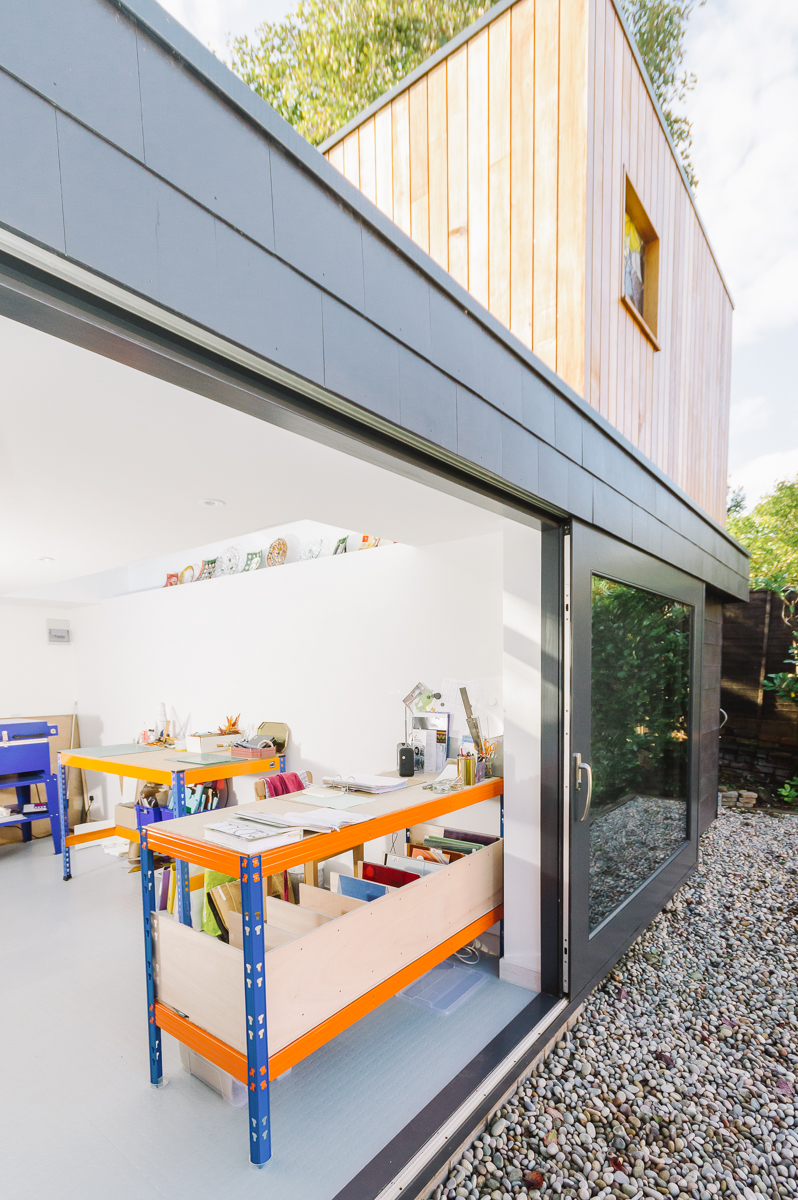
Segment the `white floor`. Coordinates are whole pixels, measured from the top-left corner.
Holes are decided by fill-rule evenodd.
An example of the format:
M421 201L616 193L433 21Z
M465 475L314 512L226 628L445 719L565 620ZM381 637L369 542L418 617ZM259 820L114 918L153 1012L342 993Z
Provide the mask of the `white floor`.
M532 993L495 979L495 959L480 965L492 978L448 1018L426 1011L396 997L274 1082L272 1091L273 1157L264 1171L248 1166L247 1109L235 1109L181 1069L176 1041L165 1035L165 1089L151 1089L148 1078L139 875L93 846L73 854L73 881L61 881L61 862L48 839L0 847L0 1130L2 1134L0 1193L18 1200L147 1200L167 1197L194 1200L258 1197L280 1200L330 1200L532 997Z

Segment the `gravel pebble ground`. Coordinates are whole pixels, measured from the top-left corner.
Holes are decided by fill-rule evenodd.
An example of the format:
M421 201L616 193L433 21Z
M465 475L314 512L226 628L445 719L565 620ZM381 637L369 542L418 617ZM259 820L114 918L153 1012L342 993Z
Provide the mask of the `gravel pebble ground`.
M724 812L703 837L700 869L621 960L609 978L588 999L578 1022L493 1117L431 1196L441 1197L576 1197L580 1200L639 1197L703 1200L721 1196L798 1197L798 1127L795 1096L798 1065L798 816Z

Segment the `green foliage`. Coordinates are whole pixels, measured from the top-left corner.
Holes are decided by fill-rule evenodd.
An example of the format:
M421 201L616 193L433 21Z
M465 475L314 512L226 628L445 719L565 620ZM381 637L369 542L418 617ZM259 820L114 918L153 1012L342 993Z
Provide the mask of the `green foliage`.
M278 23L263 22L252 41L246 36L233 38L230 48L232 69L314 145L323 141L386 92L491 6L491 0L300 0L296 10Z
M727 506L727 520L731 517L736 517L744 513L746 500L743 488L740 486L733 490L728 499Z
M777 793L781 798L783 803L790 805L798 805L798 778L794 778L786 782L782 788L778 789Z
M778 483L772 493L766 496L748 513L738 510L728 515L727 526L730 533L748 549L751 555L750 570L752 589L768 589L781 594L798 593L798 477Z
M696 78L694 74L683 69L686 27L693 8L704 4L706 0L622 0L624 13L633 33L676 148L679 152L689 182L694 189L698 181L691 158L692 136L691 122L676 109L685 103L687 95L695 86Z
M798 478L778 482L773 492L762 499L749 514L743 511L741 506L734 511L728 510L727 528L750 552L750 581L753 590L767 589L776 593L782 601L782 617L787 625L794 627L798 602ZM763 688L776 693L778 698L793 704L798 704L798 644L794 635L789 658L785 661L790 667L790 671L771 674L763 680Z
M688 729L691 627L689 607L643 590L594 576L592 607L592 719L591 750L595 781L594 800L597 808L635 792L666 797L687 797Z

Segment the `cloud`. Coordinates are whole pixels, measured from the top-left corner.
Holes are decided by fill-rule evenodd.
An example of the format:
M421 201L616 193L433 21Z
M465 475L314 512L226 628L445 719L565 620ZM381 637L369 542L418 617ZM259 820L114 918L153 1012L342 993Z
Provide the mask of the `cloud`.
M757 431L768 428L771 418L771 407L765 396L755 396L742 399L732 404L730 416L731 423L736 437L744 436Z
M686 105L693 124L694 160L699 178L697 200L715 250L735 301L735 343L754 342L763 332L798 322L798 223L795 212L798 183L798 5L794 0L770 0L766 6L746 0L709 0L704 7L695 10L688 31L688 67L697 74L698 82Z
M777 482L793 479L798 475L798 448L788 450L780 450L755 458L733 473L730 478L730 486L733 490L741 486L745 494L746 508L751 509L762 496L772 492Z
M223 59L227 60L227 45L229 35L253 34L256 26L265 21L273 22L282 19L295 5L293 0L160 0L162 7L174 17L201 42L209 47Z

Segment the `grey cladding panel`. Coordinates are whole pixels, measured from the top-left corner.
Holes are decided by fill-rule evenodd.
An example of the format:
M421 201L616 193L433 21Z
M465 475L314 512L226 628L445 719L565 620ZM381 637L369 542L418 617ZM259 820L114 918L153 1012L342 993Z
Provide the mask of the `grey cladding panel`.
M602 481L594 480L594 522L600 528L627 542L632 542L632 505L626 498Z
M59 112L58 128L64 208L66 252L70 256L126 286L150 296L157 295L156 180L141 166Z
M274 150L271 159L276 253L292 266L350 305L361 310L364 304L362 239L360 221L282 154Z
M478 396L458 385L457 394L458 453L464 458L497 474L502 475L502 415Z
M611 442L608 436L595 426L592 422L586 421L584 425L582 439L583 466L597 478L606 480L608 468L609 453Z
M635 545L642 550L648 551L650 544L650 536L649 532L651 519L648 513L637 505L633 505L632 510L632 540Z
M215 234L215 220L213 216L162 181L156 180L158 264L157 296L165 305L210 328L218 328L219 315Z
M332 391L396 423L400 424L399 381L399 344L358 315L325 294L323 301L325 385Z
M502 476L510 482L529 491L533 495L540 495L539 470L539 440L525 428L507 417L502 417Z
M321 295L318 289L279 260L221 222L216 221L216 235L219 287L219 332L307 379L324 384L324 363Z
M476 343L484 334L459 306L433 286L430 290L431 357L434 363L459 381L479 390L476 351Z
M539 462L540 496L567 512L568 506L568 499L569 481L568 477L569 461L549 444L541 441L539 447Z
M525 371L522 392L522 420L524 425L542 441L553 447L555 441L554 392L541 378L530 371Z
M495 339L489 335L481 334L478 342L480 354L479 377L482 381L485 399L517 422L523 421L523 383L526 372L520 361Z
M35 239L60 250L64 250L63 225L55 109L0 71L0 221Z
M569 461L568 466L568 510L571 515L587 522L593 522L593 477L577 464Z
M362 235L363 243L364 311L368 317L407 346L426 357L430 354L429 282L372 233L363 228Z
M457 418L456 385L450 378L404 347L400 347L399 355L400 409L400 422L403 427L450 451L457 452Z
M131 154L141 157L143 151L135 26L104 0L8 0L0 5L0 54L3 66L71 114Z
M274 247L269 146L264 138L156 45L143 38L140 42L141 94L145 160L150 168L269 249Z
M555 443L558 450L576 463L582 464L582 428L585 422L581 414L574 409L572 405L560 397L555 397L554 404Z

